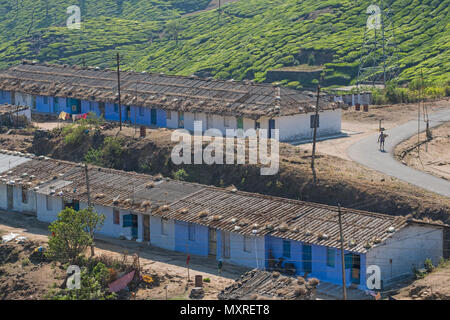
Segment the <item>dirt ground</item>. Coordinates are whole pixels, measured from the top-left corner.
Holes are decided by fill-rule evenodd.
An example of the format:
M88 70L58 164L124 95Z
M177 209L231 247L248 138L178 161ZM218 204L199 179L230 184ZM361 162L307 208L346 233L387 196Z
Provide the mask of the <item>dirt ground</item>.
M414 281L412 284L400 290L398 294L394 296L395 299L408 300L450 300L450 263L447 261L446 265L436 268L434 271L427 275L422 279Z
M106 255L116 258L121 258L126 250L129 256L138 253L140 257L140 264L144 274L152 275L156 274L160 280L160 285L151 289L139 289L136 294L136 299L154 300L165 299L189 299L190 292L194 285L193 281L196 274L212 280L208 283L204 283L205 294L203 299L213 300L217 299L217 294L250 269L227 264L224 264L222 276L217 276L216 263L213 259L196 256L191 256L189 276L190 280L188 289L186 289L187 281L186 255L130 241L99 237L96 241L96 255ZM37 221L35 217L0 211L0 235L15 233L27 238L25 244L16 244L14 240L4 244L0 244L0 299L24 299L28 300L43 299L49 287L56 283L59 287L62 283L65 275L63 271L50 263L27 261L30 254L33 250L41 245L45 245L48 240L48 224ZM11 252L16 252L9 258Z
M421 144L418 152L417 145L418 140L416 135L398 145L395 151L396 157L405 164L412 167L426 172L447 180L450 180L450 121L438 127L431 129L433 139L426 144L426 133L419 134L419 140Z

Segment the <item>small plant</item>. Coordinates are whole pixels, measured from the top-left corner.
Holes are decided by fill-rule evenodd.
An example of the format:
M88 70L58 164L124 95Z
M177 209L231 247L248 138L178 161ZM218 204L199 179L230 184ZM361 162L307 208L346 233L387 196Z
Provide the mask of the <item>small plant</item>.
M184 181L186 180L188 176L187 172L183 169L180 169L174 173L173 176L175 180Z
M31 263L29 259L30 258L26 258L22 260L22 267L24 267L30 265Z
M424 266L427 272L430 273L434 270L435 267L434 266L430 258L427 258L424 263Z
M211 279L209 278L204 278L203 281L207 283L210 283L211 281Z

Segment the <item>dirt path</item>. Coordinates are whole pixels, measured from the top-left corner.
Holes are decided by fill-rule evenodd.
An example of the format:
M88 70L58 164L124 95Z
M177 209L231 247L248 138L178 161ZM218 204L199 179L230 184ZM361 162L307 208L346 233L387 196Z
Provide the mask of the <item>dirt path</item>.
M121 240L104 237L97 237L96 244L96 255L109 255L116 258L122 257L125 250L130 256L135 253L139 253L141 266L145 274L157 274L161 279L161 285L152 289L139 289L136 295L136 299L166 299L166 285L167 287L167 299L188 299L195 275L200 275L211 280L210 283L204 283L205 293L204 299L217 299L217 295L220 291L234 282L242 274L250 269L227 264L224 264L222 276L217 276L216 263L214 259L191 255L189 277L191 281L189 290L186 290L187 279L186 258L185 254L166 250L131 241ZM45 244L48 240L48 224L39 221L34 217L16 213L0 211L0 234L6 234L12 232L26 237L32 241Z

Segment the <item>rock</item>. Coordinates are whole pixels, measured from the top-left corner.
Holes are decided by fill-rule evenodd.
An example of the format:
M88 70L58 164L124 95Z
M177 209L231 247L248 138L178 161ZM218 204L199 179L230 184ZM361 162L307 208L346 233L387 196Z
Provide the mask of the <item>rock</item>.
M192 289L190 293L189 298L194 299L202 299L204 296L204 292L203 288L199 287L196 287Z

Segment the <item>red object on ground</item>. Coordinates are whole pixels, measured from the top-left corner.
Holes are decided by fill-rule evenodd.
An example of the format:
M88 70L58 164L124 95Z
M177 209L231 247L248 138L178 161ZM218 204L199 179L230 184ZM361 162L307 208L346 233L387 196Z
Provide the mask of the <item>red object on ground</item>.
M133 270L133 271L125 275L117 280L112 282L108 287L110 292L118 292L125 288L133 279L135 274L135 270Z

